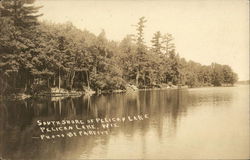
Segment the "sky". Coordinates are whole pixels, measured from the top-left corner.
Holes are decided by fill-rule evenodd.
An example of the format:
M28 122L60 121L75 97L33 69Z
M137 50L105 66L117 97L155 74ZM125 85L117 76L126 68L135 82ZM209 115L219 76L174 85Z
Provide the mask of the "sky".
M104 29L106 33L107 38L111 40L121 41L126 35L135 33L135 25L140 17L144 16L147 20L145 30L145 41L150 46L150 41L153 35L156 31L160 31L162 34L169 33L173 35L177 51L181 57L198 62L205 65L209 65L213 62L230 65L234 71L238 74L240 80L245 80L249 79L249 1L245 0L132 0L57 0L38 0L34 5L43 6L39 11L44 14L40 19L57 23L72 22L78 29L85 29L97 35Z

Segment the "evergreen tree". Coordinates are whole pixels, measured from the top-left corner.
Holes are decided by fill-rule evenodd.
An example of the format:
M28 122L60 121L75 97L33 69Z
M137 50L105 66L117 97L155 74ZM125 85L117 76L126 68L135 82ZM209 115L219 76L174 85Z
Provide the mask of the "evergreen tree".
M156 31L158 32L154 33L154 35L151 41L152 43L152 48L153 52L160 55L161 53L162 48L161 35L160 31Z
M173 42L174 39L172 35L170 34L165 34L165 36L164 34L162 38L163 50L164 50L166 55L169 56L170 53L174 50L175 50L175 46Z
M36 27L38 24L37 17L40 17L37 14L39 7L35 7L32 5L35 1L19 0L1 0L0 15L1 27L0 32L1 36L0 41L0 58L1 74L8 77L8 83L13 83L13 88L25 86L25 91L30 78L30 71L32 67L31 59L33 55L33 53L36 48L35 40L36 36Z
M37 18L42 15L37 14L40 7L35 7L33 6L34 0L3 0L2 3L2 7L0 8L1 16L2 17L7 18L13 26L14 30L13 28L11 39L8 41L12 43L11 48L12 48L11 52L14 53L14 52L19 53L35 47L35 45L32 40L33 35L34 37L35 27L39 24L37 20Z
M139 21L136 26L137 33L136 38L137 36L136 40L137 40L136 42L139 50L143 50L145 47L144 36L144 32L145 24L147 21L145 17L141 17L140 19L139 17Z
M146 52L147 52L144 40L144 33L145 23L148 21L144 18L146 17L142 17L139 20L138 24L137 22L137 29L136 27L137 32L137 36L136 34L137 40L136 42L137 46L137 52L135 56L135 57L137 64L135 69L136 73L135 80L135 84L138 88L139 84L139 80L141 78L145 83L145 70L144 66L146 65L147 61L147 57Z

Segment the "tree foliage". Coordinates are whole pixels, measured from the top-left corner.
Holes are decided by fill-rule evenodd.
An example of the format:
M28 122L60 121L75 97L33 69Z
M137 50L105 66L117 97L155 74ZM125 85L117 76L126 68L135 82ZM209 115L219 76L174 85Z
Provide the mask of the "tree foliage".
M191 61L187 61L176 52L173 36L169 33L163 34L159 31L155 32L152 38L152 46L146 46L144 39L144 33L145 25L147 21L145 17L141 17L136 25L136 35L128 35L120 42L111 41L107 39L104 30L97 36L85 30L80 30L70 23L60 24L56 24L45 22L40 22L37 20L39 7L32 6L34 1L20 0L2 0L0 7L0 71L1 83L4 83L6 87L2 92L9 92L11 93L20 91L33 93L38 92L42 89L48 89L52 87L61 87L69 90L91 88L97 90L107 90L124 89L128 83L133 84L141 88L150 87L155 87L163 84L178 85L187 85L191 87L204 86L219 86L225 84L234 84L237 80L237 76L228 65L222 65L215 63L207 66Z

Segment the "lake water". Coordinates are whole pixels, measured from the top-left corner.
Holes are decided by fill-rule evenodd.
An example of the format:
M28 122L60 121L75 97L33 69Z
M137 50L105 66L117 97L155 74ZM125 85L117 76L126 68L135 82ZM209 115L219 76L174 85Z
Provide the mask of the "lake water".
M7 159L118 159L245 159L249 158L249 86L239 86L235 87L202 88L190 89L141 91L134 93L111 94L88 97L84 97L60 99L36 98L23 101L10 101L0 102L0 158ZM98 118L105 118L134 116L148 114L149 118L135 121L127 121L123 123L119 123L118 127L109 129L108 135L75 136L70 138L68 137L45 140L40 140L41 131L38 126L37 120L44 121L81 119L84 120Z

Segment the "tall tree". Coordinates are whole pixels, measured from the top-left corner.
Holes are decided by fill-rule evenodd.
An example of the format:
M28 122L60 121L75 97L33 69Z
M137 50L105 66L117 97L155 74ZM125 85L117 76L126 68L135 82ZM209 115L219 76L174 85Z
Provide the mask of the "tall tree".
M145 24L147 21L145 17L141 17L140 19L139 17L139 21L136 26L137 28L136 27L137 32L136 39L138 41L136 41L138 48L138 49L142 49L145 48L144 36L144 32Z
M136 41L137 47L137 52L135 56L135 57L137 64L136 68L134 69L136 70L135 83L138 88L139 84L139 78L144 79L145 82L145 76L144 67L147 60L146 46L144 40L144 32L145 24L147 21L144 16L139 19L139 21L136 26L137 33L136 37L137 37Z
M30 76L30 69L32 68L31 57L34 56L33 53L36 48L36 27L38 24L37 18L41 15L37 14L39 7L33 7L34 0L2 0L0 8L0 15L1 27L0 32L1 36L0 41L0 54L1 74L8 75L9 81L13 81L13 86L15 89L17 81L20 88L25 82L25 89L29 80ZM19 66L13 68L13 65L9 64L12 63L15 62L15 66Z
M2 2L2 6L0 9L1 13L1 17L3 17L8 18L11 22L16 31L12 32L12 37L11 41L13 45L12 53L16 52L19 53L28 49L36 47L35 46L35 45L31 39L35 30L35 27L39 24L37 18L42 15L41 14L37 14L40 7L37 7L33 6L34 0L3 0Z
M160 55L161 53L162 48L161 35L160 31L156 31L158 32L154 33L152 40L151 39L152 44L152 48L153 52Z
M173 42L174 39L172 35L168 33L162 36L163 51L164 50L166 55L169 56L170 56L170 54L174 49L175 51L175 44Z

